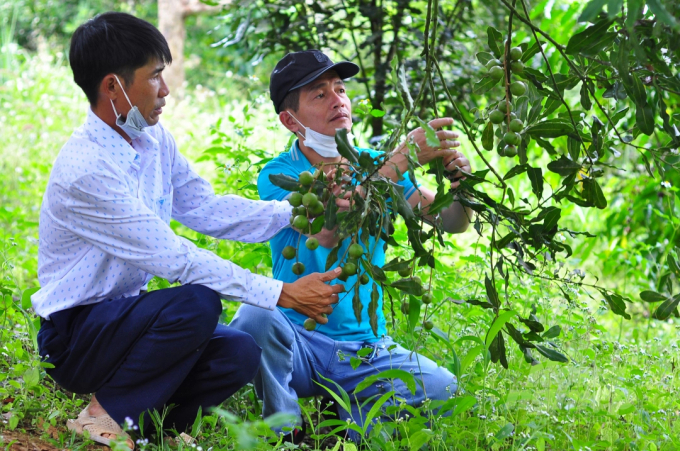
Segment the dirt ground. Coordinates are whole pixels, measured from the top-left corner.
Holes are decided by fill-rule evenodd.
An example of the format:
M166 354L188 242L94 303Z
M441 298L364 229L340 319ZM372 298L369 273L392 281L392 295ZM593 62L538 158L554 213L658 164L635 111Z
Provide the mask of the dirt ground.
M44 436L41 431L33 430L16 430L0 429L0 449L4 449L10 451L55 451L63 449L54 445L40 436ZM92 445L80 449L87 451L95 451L108 450L110 448ZM59 436L56 428L50 427L46 433L48 435L57 440Z

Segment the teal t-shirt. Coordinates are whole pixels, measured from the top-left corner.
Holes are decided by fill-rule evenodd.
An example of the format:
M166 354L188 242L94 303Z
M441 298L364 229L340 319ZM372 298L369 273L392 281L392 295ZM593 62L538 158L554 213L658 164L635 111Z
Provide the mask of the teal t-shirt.
M354 341L373 342L386 335L385 318L382 309L382 291L378 283L380 303L378 309L378 338L374 335L369 322L368 309L373 281L365 285L359 285L359 297L363 306L360 324L356 319L353 307L354 289L358 275L354 275L343 282L336 278L331 284L345 284L345 292L339 294L340 298L332 314L328 316L328 323L317 327L318 331L337 341ZM306 238L290 227L281 231L270 240L274 278L291 284L299 278L291 271L296 259L286 260L281 254L282 249L287 246L298 247L298 260L304 263L305 271L302 276L317 272L325 272L327 258L332 249L319 246L314 252L305 247ZM266 164L258 177L258 189L261 200L284 200L292 193L270 183L269 174L283 174L297 178L302 171L317 171L300 150L296 139L289 151L281 154ZM370 236L369 245L371 250L375 249L372 258L372 265L383 266L385 262L384 241ZM294 324L302 325L307 317L290 309L280 308ZM408 178L403 178L399 183L404 187L404 195L407 199L415 192L415 188ZM352 240L346 237L338 254L342 256ZM374 156L379 155L379 151L357 148L357 152L367 152ZM340 262L336 262L330 269L337 267ZM300 246L296 245L300 237Z

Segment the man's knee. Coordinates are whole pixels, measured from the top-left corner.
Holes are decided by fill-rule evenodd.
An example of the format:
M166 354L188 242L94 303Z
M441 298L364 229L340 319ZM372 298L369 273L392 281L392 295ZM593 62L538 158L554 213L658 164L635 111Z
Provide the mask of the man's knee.
M243 304L238 310L231 322L229 326L244 332L253 337L255 342L262 347L265 347L268 341L279 339L277 336L276 330L291 327L277 316L284 316L277 308L273 311L250 305Z
M458 387L456 376L451 373L446 369L442 367L437 367L430 376L428 385L426 385L427 396L429 399L445 401L455 395Z
M251 336L242 332L238 340L238 344L240 351L239 355L242 367L241 376L241 383L244 385L253 380L260 366L260 359L262 350Z
M232 382L242 386L253 380L260 366L261 349L252 337L246 333L231 327L221 325L215 330L214 342L210 345L220 357L218 367L221 366L227 374L231 374ZM238 371L234 373L233 368L236 363Z

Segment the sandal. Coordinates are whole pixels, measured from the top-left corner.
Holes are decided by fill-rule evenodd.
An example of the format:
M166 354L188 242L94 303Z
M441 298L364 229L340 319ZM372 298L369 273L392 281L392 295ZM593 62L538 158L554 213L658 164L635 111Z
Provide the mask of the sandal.
M69 419L67 422L67 428L81 435L87 430L89 434L89 439L97 443L110 447L110 443L115 439L111 438L103 437L103 434L109 434L125 438L130 449L134 451L134 443L128 434L124 432L118 424L107 414L94 417L89 415L86 408L79 414L77 420Z

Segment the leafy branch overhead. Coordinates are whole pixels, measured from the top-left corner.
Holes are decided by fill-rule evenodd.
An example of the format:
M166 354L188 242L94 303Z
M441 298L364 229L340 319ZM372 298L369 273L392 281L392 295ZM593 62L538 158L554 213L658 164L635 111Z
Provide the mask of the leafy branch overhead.
M533 311L524 318L512 306L506 292L510 277L536 277L554 282L570 303L570 287L583 288L586 294L601 293L599 300L615 314L629 320L628 305L634 301L598 283L586 283L584 272L553 264L574 254L564 235L594 237L587 231L566 228L564 211L573 207L603 209L611 207L603 187L617 171L622 153L637 154L648 176L663 178L667 171L677 170L680 138L674 107L678 105L680 46L676 5L668 8L658 1L590 1L581 14L582 26L565 42L558 42L531 20L525 0L500 0L507 19L507 29L487 28L485 48L478 49L479 76L465 87L475 95L476 106L469 108L455 98L442 68L448 39L437 33L438 22L447 17L447 7L434 1L427 2L427 20L419 24L426 46L419 65L399 60L399 52L373 68L374 83L387 83L381 74L390 67L395 104L387 108L380 102L374 104L367 117L394 121L391 135L383 140L385 153L375 158L355 150L342 131L335 137L345 163L337 168L334 180L325 180L320 170L311 184L274 177L271 181L286 189L314 193L327 206L323 216L306 215L304 219L317 231L323 226L361 246L367 255L352 256L336 247L326 266L341 262L344 276L382 286L388 297L402 301L402 308L411 329L417 325L422 304L427 318L431 289L414 271L421 266L431 274L437 263L437 246L444 246L444 235L439 223L427 224L423 210L412 209L398 186L378 173L407 129L418 124L436 140L423 118L441 114L453 115L469 140L469 151L481 163L451 191L442 164L435 161L422 170L435 178L438 188L430 213L438 214L457 201L474 211L474 230L490 242L485 279L486 298L466 301L494 315L486 340L492 361L507 366L506 336L517 345L528 363L536 363L535 354L560 362L569 361L554 340L560 334L560 326L545 327ZM390 261L382 268L370 265L369 237L381 237L389 245L399 245L390 234L399 215L405 222L412 257ZM657 291L643 291L641 300L657 305L653 318L663 320L677 313L678 295L670 282ZM333 199L351 192L356 184L364 190L364 196L352 195L352 210L338 214ZM676 251L663 256L668 269L665 281L678 278ZM418 149L409 142L409 171L402 176L416 179ZM368 14L361 1L344 5L355 23L361 13ZM522 177L531 191L519 194L508 185L509 180ZM363 304L356 289L353 301L358 321ZM371 324L375 332L376 301L371 297ZM332 194L329 185L344 186L343 192ZM359 80L371 91L365 71ZM357 47L355 56L364 59L362 46ZM388 277L394 271L400 278Z

